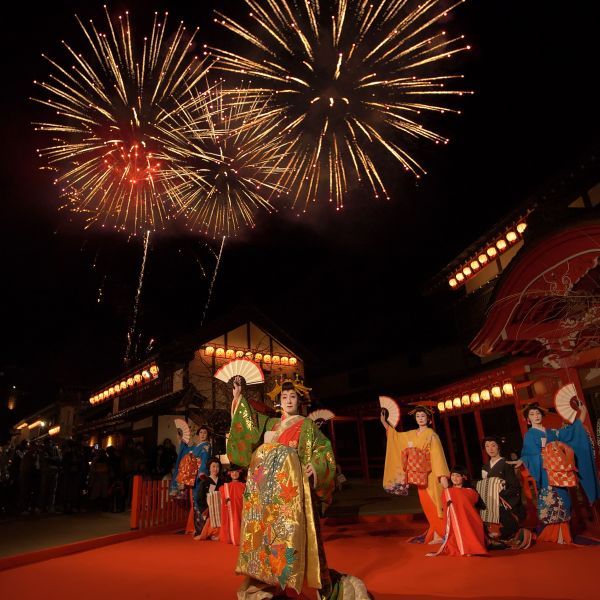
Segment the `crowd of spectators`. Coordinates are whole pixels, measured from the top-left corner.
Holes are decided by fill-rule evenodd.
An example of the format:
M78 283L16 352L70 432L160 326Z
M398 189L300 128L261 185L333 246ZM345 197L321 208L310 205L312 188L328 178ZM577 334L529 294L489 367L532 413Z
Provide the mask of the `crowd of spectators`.
M170 475L177 457L173 443L168 439L150 451L145 450L143 445L130 439L122 450L109 445L106 449L72 440L57 440L48 437L39 441L22 441L16 446L0 447L0 516L51 513L62 513L66 514L92 510L118 512L126 510L130 503L133 475L140 474L159 479Z

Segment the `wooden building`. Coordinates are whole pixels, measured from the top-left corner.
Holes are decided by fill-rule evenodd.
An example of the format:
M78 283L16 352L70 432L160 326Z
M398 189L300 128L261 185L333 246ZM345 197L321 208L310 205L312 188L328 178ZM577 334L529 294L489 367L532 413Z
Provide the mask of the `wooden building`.
M265 373L265 383L246 389L250 398L269 404L267 393L274 387L277 378L285 377L304 376L304 361L299 355L303 350L271 321L253 309L240 309L174 342L146 360L122 372L93 391L90 396L88 406L80 415L77 433L86 437L91 444L123 446L130 439L152 448L167 438L176 443L177 437L173 422L175 417L184 417L199 425L207 425L213 434L215 451L223 452L224 435L229 429L230 419L231 388L214 377L217 368L235 358L247 358L259 365Z
M439 339L416 351L413 339L409 348L398 338L397 351L369 355L365 350L354 369L341 367L311 380L324 402L338 415L329 427L341 467L352 476L377 479L382 476L386 439L378 419L378 396L382 394L396 397L406 408L423 401L436 409L434 424L443 441L450 462L465 464L473 475L478 475L484 457L480 442L485 435L497 435L506 438L505 450L520 453L526 424L519 410L525 402L536 401L549 407L558 388L572 381L589 409L588 429L600 431L600 211L600 159L592 155L558 176L509 214L462 252L428 283L423 298L429 312L427 327L439 332ZM403 427L414 427L414 422L404 409Z
M33 441L40 440L48 436L58 438L69 438L73 436L76 418L81 403L79 392L70 391L60 393L58 399L35 412L28 415L17 422L11 431L11 445L16 446L22 441Z
M600 329L600 191L599 158L590 156L556 179L538 195L530 199L450 263L433 281L428 290L441 305L450 307L444 314L456 324L458 338L469 350L476 361L468 373L449 378L444 384L402 398L403 403L429 402L438 410L438 430L444 441L451 462L466 464L472 474L478 474L483 456L480 441L484 435L497 435L506 438L506 449L520 454L526 424L520 410L525 403L536 401L551 408L556 390L569 383L574 384L578 397L586 403L589 412L587 426L595 432L600 419Z

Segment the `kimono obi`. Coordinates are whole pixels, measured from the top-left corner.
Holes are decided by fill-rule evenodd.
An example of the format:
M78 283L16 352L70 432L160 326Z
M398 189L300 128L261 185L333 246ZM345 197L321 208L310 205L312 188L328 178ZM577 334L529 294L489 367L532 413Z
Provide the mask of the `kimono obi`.
M558 441L548 443L542 450L543 466L547 472L549 485L559 487L576 487L577 485L575 458L573 449L565 443Z
M180 462L176 479L178 484L186 486L194 486L200 465L200 461L190 452L183 457Z
M423 449L412 447L407 447L402 452L402 459L403 469L406 473L407 483L415 485L419 487L427 487L428 483L428 474L432 471L431 462L431 458L429 448Z

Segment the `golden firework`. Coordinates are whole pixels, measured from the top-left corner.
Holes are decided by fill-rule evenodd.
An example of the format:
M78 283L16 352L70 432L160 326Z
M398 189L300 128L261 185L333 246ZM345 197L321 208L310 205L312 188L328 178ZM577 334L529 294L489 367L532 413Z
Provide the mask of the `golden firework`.
M369 183L376 197L388 197L383 178L376 165L382 149L417 177L426 172L413 155L414 142L424 139L445 144L447 139L423 123L423 116L431 113L458 112L441 101L446 97L467 93L446 85L463 76L444 73L449 58L467 49L462 36L450 37L440 27L449 12L465 1L419 0L329 0L243 0L250 10L247 25L218 12L215 20L249 44L252 50L245 55L213 48L208 52L217 58L215 68L252 77L256 85L252 90L258 98L271 97L269 116L279 122L289 158L278 182L291 190L292 204L306 206L324 196L340 209L350 188L362 181Z
M222 80L212 84L208 82L191 93L189 98L161 124L160 131L167 165L163 172L163 180L170 196L191 230L214 236L235 235L242 226L255 226L255 215L258 210L273 211L271 200L286 192L279 182L285 170L280 165L286 158L285 145L276 134L277 124L269 115L268 102L249 90L245 84L226 91Z
M33 99L54 111L54 119L36 125L36 129L49 135L51 141L37 153L57 175L55 181L66 201L64 207L86 215L86 227L96 225L126 231L131 234L162 228L175 211L162 182L162 171L165 167L161 142L155 133L177 104L176 99L185 94L204 77L209 69L208 61L199 59L191 53L196 32L188 33L181 22L171 36L167 32L167 12L162 19L155 13L151 34L141 40L134 38L128 13L113 20L106 9L106 33L100 32L92 21L86 26L77 18L87 43L86 53L80 53L63 41L70 64L63 64L46 56L52 71L46 81L35 82L48 95L42 99Z

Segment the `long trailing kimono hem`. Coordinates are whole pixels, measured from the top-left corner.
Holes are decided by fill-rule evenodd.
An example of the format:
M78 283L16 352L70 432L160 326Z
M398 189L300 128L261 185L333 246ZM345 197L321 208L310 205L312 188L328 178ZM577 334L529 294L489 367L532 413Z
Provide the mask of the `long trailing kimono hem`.
M449 488L444 490L443 497L446 504L445 512L446 522L445 537L441 546L437 552L427 554L427 556L438 556L444 554L448 555L461 556L479 555L484 556L488 554L485 543L484 526L476 506L478 495L475 490L466 488Z
M289 588L300 594L304 584L318 591L322 600L342 600L342 586L358 590L354 595L357 600L368 600L368 594L361 594L356 578L341 576L332 577L327 565L319 528L319 519L315 499L328 502L333 491L336 468L330 442L310 419L299 416L271 420L256 410L242 397L234 410L227 451L231 463L249 467L243 504L239 554L236 569L236 573L247 575L238 592L238 600L265 600ZM315 474L312 488L304 469L310 464Z
M387 441L383 485L386 491L393 493L397 490L402 493L401 488L405 485L406 477L402 459L403 452L408 448L416 448L429 451L431 464L431 470L428 474L426 487L417 487L421 506L429 524L428 531L422 536L425 543L432 541L436 533L441 538L444 534L444 530L441 477L450 475L440 438L430 427L423 430L416 429L403 432L398 432L390 427L387 431ZM421 535L410 541L421 542Z

